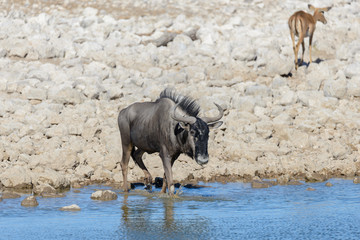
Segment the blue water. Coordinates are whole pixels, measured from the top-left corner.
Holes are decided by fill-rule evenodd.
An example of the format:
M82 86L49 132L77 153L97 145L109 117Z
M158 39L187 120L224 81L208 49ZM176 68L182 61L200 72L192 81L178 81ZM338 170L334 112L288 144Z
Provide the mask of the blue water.
M360 239L360 185L353 184L350 180L331 179L332 187L326 187L324 183L315 183L296 186L276 186L265 189L252 189L249 183L230 183L226 184L214 183L205 184L211 188L192 189L182 188L178 198L170 198L166 195L160 195L156 189L154 193L148 193L140 188L128 194L124 194L119 190L113 189L119 195L117 200L104 202L92 200L89 195L97 189L111 189L111 187L91 186L81 189L79 194L73 191L66 192L66 198L44 198L38 197L39 207L21 207L21 202L27 195L17 199L4 199L0 204L0 239ZM63 212L59 208L77 203L81 208L80 212ZM316 188L316 191L306 191L308 187Z

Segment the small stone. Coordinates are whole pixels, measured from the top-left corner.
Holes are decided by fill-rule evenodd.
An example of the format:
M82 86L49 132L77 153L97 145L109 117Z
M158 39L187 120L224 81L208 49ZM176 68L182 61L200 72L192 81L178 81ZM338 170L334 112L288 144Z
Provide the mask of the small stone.
M334 186L333 185L332 183L328 182L325 184L325 186L330 187Z
M304 184L299 181L295 180L290 180L292 181L289 181L287 185L302 185Z
M309 191L315 191L316 189L310 187L305 190Z
M72 188L80 188L84 186L82 184L78 182L74 182L73 184L72 182Z
M28 196L28 197L24 199L21 203L22 206L29 207L34 207L39 205L37 201L35 196Z
M272 186L273 185L267 182L254 181L251 183L251 187L254 188L268 188Z
M115 192L109 190L105 190L105 191L100 190L95 192L91 195L91 199L105 201L116 200L117 198L117 196Z
M69 206L65 206L59 209L59 210L64 211L80 211L81 209L78 205L74 204L73 204Z
M360 177L355 177L353 181L354 184L360 184Z
M41 183L43 184L37 185L33 188L34 195L35 194L52 193L56 193L56 192L55 188L54 188L48 184L47 184Z
M2 199L12 199L19 198L22 196L18 195L20 194L8 192L4 192L3 194L2 192Z
M59 193L51 193L43 192L45 193L41 193L41 196L44 198L61 198L66 196L65 194Z
M305 181L308 182L323 182L327 180L325 175L324 175L317 173L308 173L305 178Z
M278 184L282 185L286 185L288 184L290 180L289 181L289 176L285 175L281 175L283 176L279 176L277 180Z

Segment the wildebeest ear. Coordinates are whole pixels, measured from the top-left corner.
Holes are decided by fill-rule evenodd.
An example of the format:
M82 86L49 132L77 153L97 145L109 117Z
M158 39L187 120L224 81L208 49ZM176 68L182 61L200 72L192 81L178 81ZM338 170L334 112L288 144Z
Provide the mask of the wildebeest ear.
M220 127L223 123L223 121L219 121L217 122L216 122L208 124L208 127L211 128L216 128Z
M183 122L179 122L180 127L187 131L191 130L190 129L190 124L188 124Z

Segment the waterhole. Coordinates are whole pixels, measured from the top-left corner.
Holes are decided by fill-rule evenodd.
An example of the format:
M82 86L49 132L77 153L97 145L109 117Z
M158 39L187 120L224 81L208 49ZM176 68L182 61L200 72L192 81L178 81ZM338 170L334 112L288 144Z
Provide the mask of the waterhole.
M72 189L62 198L48 198L36 197L39 203L37 207L21 207L21 201L30 194L23 194L19 199L4 199L0 203L0 222L1 230L0 239L360 239L360 185L354 184L350 180L336 179L330 179L333 186L329 187L322 183L307 183L297 186L275 186L264 189L253 189L249 183L202 183L208 187L200 188L180 188L176 197L172 198L162 194L156 189L151 193L139 186L134 190L127 194L110 187L92 185L81 189ZM99 189L110 189L117 193L119 199L111 201L98 201L90 199L91 193ZM81 210L76 212L60 211L59 208L77 203ZM308 192L308 188L316 189Z

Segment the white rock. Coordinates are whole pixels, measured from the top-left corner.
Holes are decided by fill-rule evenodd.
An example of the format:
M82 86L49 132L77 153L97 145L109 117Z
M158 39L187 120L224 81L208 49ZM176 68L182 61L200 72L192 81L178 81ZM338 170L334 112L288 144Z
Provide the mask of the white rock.
M261 61L262 57L264 59L266 64L265 67L264 74L268 76L285 75L289 74L293 68L294 66L292 59L288 58L281 58L280 53L274 50L273 50L266 52L266 56L258 56L260 59L256 61Z
M34 207L39 205L37 201L35 196L29 196L25 198L21 203L22 206L30 207Z
M105 201L112 200L116 200L117 198L117 194L114 192L110 190L100 190L95 192L91 194L91 197L92 199Z
M21 92L28 98L26 99L33 100L40 100L42 101L47 99L47 91L43 89L36 88L30 87L25 87L25 89Z
M0 76L0 91L5 91L7 88L7 83L8 81L6 77L2 76Z
M355 76L359 76L360 74L359 75L360 64L359 62L355 62L351 64L346 67L344 71L346 76L346 77L351 78Z
M274 104L286 105L290 105L296 102L297 98L297 96L295 92L291 90L290 89L288 86L285 86L276 91L272 91L274 92L275 99Z
M29 50L29 45L27 41L28 40L20 39L14 39L11 41L11 45L8 54L8 56L13 57L17 57L24 58L27 54Z
M86 7L83 12L83 15L87 17L96 16L98 13L98 9L97 9L90 7Z
M270 95L271 91L268 87L264 85L260 85L256 84L257 85L251 85L246 87L245 90L245 94L248 95L259 96L263 96L265 97Z
M343 80L328 80L324 82L324 96L329 97L343 98L345 95L347 91L347 83L346 79L341 79Z
M3 58L7 56L7 50L2 48L0 48L0 58Z
M56 103L65 104L79 104L83 102L83 95L78 91L69 87L60 88L59 90L59 87L52 87L48 92L48 99L52 100Z
M232 108L238 109L242 111L253 112L254 108L255 107L257 102L255 98L251 96L244 96L242 97L234 96L232 100Z
M94 168L91 167L87 165L80 165L76 168L75 173L76 174L82 176L80 177L84 177L88 178L92 176L94 172Z
M360 76L356 76L348 80L347 83L347 95L356 97L360 97Z
M256 58L256 53L255 49L254 49L249 46L246 46L242 47L238 47L234 49L233 49L231 54L233 59L235 60L244 61L254 61Z
M59 209L62 211L80 211L81 209L78 205L74 204L71 205L62 207L62 208Z
M4 187L13 188L30 188L32 185L32 175L30 170L25 167L21 166L16 166L9 168L5 169L5 171L0 174L0 180Z
M201 28L197 31L196 36L197 38L201 40L202 44L204 44L213 45L214 43L214 38L213 40L214 33L212 29L208 28Z
M56 189L62 189L69 188L70 186L70 180L62 173L48 168L43 172L38 174L36 181L37 184L39 184L43 183L48 184Z

